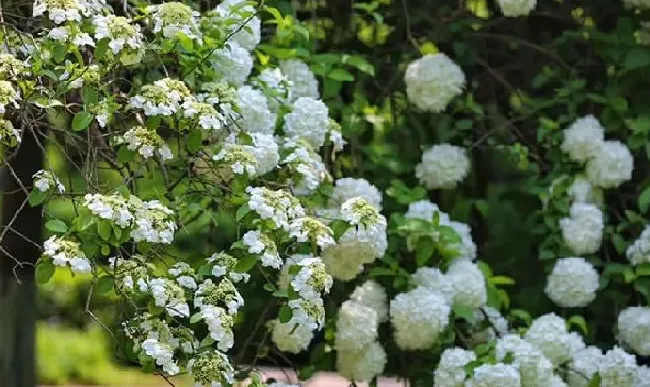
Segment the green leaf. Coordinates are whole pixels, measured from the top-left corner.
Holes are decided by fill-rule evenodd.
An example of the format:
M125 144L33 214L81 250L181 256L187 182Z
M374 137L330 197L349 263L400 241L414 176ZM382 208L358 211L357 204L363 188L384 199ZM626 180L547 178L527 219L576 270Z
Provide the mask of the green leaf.
M200 267L197 272L198 274L199 275L204 276L208 276L212 274L212 270L213 266L210 264L205 264Z
M68 230L68 226L63 221L56 219L54 219L47 222L46 222L45 226L48 230L59 233L66 233Z
M280 322L282 323L286 323L290 321L292 317L292 309L285 305L280 308L280 309L278 313L278 317Z
M248 204L244 203L246 204L244 204L238 208L237 212L236 210L235 219L237 221L241 221L250 211L250 207L249 209Z
M588 387L599 387L601 384L601 378L599 374L597 372L591 379L589 382Z
M630 70L643 67L650 65L650 52L645 48L638 47L633 49L628 52L624 62L624 66L625 70Z
M114 284L114 280L112 276L106 275L99 278L96 285L96 291L98 294L102 294L108 292L113 289Z
M258 257L254 255L246 255L246 256L240 259L237 263L234 268L234 271L242 273L248 272L249 271L254 267L258 260Z
M471 323L475 321L474 310L473 308L465 307L454 306L453 309L454 315L456 318L460 318Z
M375 71L374 66L370 63L364 58L360 56L343 55L341 59L342 63L354 67L360 71L373 76L375 75Z
M650 263L643 263L639 265L638 265L635 270L637 276L650 276Z
M339 81L354 81L354 77L351 73L346 70L340 68L336 68L327 74L328 78Z
M638 204L639 208L642 213L646 213L650 207L650 187L648 187L644 189L644 190L640 195L638 199Z
M395 274L394 270L390 269L391 268L379 267L374 267L370 269L369 273L371 277L387 276L391 276Z
M111 225L108 221L102 220L100 220L97 225L98 233L102 240L109 241L112 233L112 229Z
M587 324L583 316L578 315L574 315L567 320L567 321L570 327L574 325L578 327L585 336L588 332Z
M514 285L516 281L512 278L505 276L494 276L489 278L489 283L495 285Z
M128 149L127 146L122 146L118 149L117 153L116 158L119 163L124 164L125 164L133 160L136 155L136 152Z
M93 53L95 59L100 60L103 58L107 51L109 43L109 39L108 38L104 38L104 39L99 40L96 45L95 49Z
M337 242L343 234L351 227L352 227L349 223L342 220L335 220L329 225L332 230L334 234L334 238Z
M193 39L187 36L186 34L182 33L177 33L177 39L182 48L186 50L189 54L190 53L194 52L194 43Z
M35 272L35 276L37 283L42 284L47 283L54 273L55 267L53 263L49 261L41 261L37 264Z
M194 324L202 320L202 314L200 313L196 313L192 315L190 319L190 324Z
M418 239L416 251L416 262L418 267L426 266L426 265L433 254L435 250L435 244L432 239L428 236L424 236Z
M48 191L44 192L39 190L35 188L30 193L28 200L29 204L33 207L34 207L42 203L47 197Z
M72 121L72 129L75 131L82 131L86 129L90 124L94 118L94 115L88 112L84 111L79 111L81 112L76 113Z
M187 144L187 148L190 153L194 153L198 151L201 147L203 138L203 134L201 130L199 129L195 129L190 132L188 136Z

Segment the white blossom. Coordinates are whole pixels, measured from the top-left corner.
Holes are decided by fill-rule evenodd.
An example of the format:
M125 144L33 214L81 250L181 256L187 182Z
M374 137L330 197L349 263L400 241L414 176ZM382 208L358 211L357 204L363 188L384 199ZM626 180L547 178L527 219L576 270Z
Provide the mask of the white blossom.
M644 263L650 263L650 226L646 226L646 227L637 239L628 247L626 251L626 255L631 264L635 266Z
M503 14L508 17L526 16L533 10L535 9L537 1L535 0L498 0L497 2Z
M463 387L467 376L464 367L469 363L476 360L476 356L473 352L458 348L451 348L445 350L441 355L440 361L434 373L434 387Z
M453 303L455 293L454 286L450 279L437 268L427 267L419 267L411 277L411 281L417 286L422 286L430 290L443 295L449 304Z
M545 292L553 302L562 307L582 307L586 306L593 301L596 296L596 291L599 286L599 275L591 263L580 257L572 257L557 260L552 272L548 277Z
M340 207L343 202L355 197L362 197L372 206L377 210L381 211L382 194L376 187L363 178L342 178L336 180L328 203L329 207Z
M481 307L487 302L487 291L486 280L482 272L476 264L466 261L461 260L453 263L450 267L447 273L447 279L451 284L454 292L453 299L453 306L475 309Z
M378 323L380 323L388 320L388 303L385 289L379 284L373 280L368 280L361 285L357 286L350 296L350 299L360 303L374 310L377 316Z
M634 166L634 161L631 153L628 147L624 144L618 141L606 141L597 148L595 156L589 160L586 166L586 174L591 183L602 188L614 188L631 179Z
M373 342L377 337L378 320L376 312L371 308L352 300L344 301L339 310L336 325L336 334L334 346L337 351L360 351Z
M69 266L72 272L77 273L91 273L91 264L85 254L81 249L79 243L60 237L53 235L43 243L43 256L51 258L54 265L59 266Z
M568 155L571 160L582 163L586 162L591 158L597 155L601 146L604 141L604 129L598 120L592 115L588 115L578 119L563 131L564 139L560 149Z
M470 167L470 162L463 148L447 144L435 145L424 152L421 161L416 167L415 174L422 184L429 189L452 189L469 175Z
M373 341L360 350L354 351L347 350L341 351L337 351L337 371L343 376L351 380L369 382L375 377L381 375L384 370L387 360L386 352L383 348L377 341Z
M525 340L537 347L555 366L565 363L571 360L576 352L585 347L583 343L575 341L577 337L569 333L567 329L565 320L553 313L549 313L535 319L530 327L524 336Z
M289 137L296 137L306 141L315 148L318 149L325 143L325 137L329 127L329 114L327 106L320 100L307 97L301 97L296 100L291 107L291 112L285 115L284 132Z
M59 179L50 171L41 169L33 175L34 183L34 187L38 190L42 192L47 192L51 189L56 189L57 193L63 194L65 191L65 187Z
M637 365L635 357L618 347L614 347L608 351L602 358L598 367L598 373L601 379L600 387L636 387Z
M499 363L495 364L485 364L476 368L472 377L466 384L467 387L521 387L521 382L519 372L513 365Z
M565 243L572 250L574 254L581 255L596 253L600 248L602 241L602 236L604 227L603 212L594 205L585 203L576 202L571 205L570 212L570 217L564 218L560 220L560 226Z
M252 133L258 133L273 134L275 127L276 119L276 115L269 110L266 96L259 90L247 85L237 88L234 103L237 106L241 115L241 121L236 121L235 125L242 130Z
M168 2L163 4L149 5L147 8L147 12L151 13L154 22L153 33L161 33L164 38L175 39L180 32L189 38L200 41L201 35L198 29L197 20L199 13L193 10L187 5L180 2Z
M244 48L235 42L228 42L225 46L214 51L211 59L213 67L222 78L234 86L239 86L243 84L251 73L253 66L253 59L250 53Z
M418 109L435 113L443 112L451 100L461 94L465 86L466 81L465 76L461 68L448 57L445 54L440 53L432 55L426 55L410 63L407 68L405 75L406 89L408 98Z
M650 355L650 308L646 307L628 307L620 312L617 321L620 341L625 344L636 353L642 356L646 356Z
M281 60L279 65L282 72L290 82L290 87L289 100L294 101L302 97L306 97L314 99L319 99L320 97L318 86L318 82L314 74L306 64L297 59Z
M576 352L573 357L572 361L568 364L567 381L570 387L587 387L592 377L596 374L603 359L603 354L601 350L594 346L589 346Z

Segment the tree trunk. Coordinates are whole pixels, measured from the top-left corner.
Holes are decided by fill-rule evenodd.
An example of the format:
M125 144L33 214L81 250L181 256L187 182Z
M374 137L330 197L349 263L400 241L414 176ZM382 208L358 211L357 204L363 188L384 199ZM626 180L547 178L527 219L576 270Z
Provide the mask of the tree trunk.
M0 384L4 387L31 387L36 385L35 364L35 323L37 314L36 301L36 289L34 277L34 265L39 256L39 249L33 242L40 243L42 235L42 213L40 207L31 208L26 201L27 195L6 167L2 179L2 231L10 225L0 242L1 249L0 254ZM22 187L31 187L32 175L42 167L43 155L35 137L35 132L27 128L23 132L23 139L16 157L9 163L22 183Z

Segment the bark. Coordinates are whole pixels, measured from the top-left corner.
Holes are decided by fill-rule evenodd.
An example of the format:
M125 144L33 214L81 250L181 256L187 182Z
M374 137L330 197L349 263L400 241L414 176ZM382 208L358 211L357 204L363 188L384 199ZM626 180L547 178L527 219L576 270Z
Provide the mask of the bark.
M22 206L27 197L14 177L6 167L2 179L2 231L11 222L11 226L0 242L3 250L0 254L0 384L4 387L30 387L36 385L35 364L35 323L37 314L36 301L36 289L34 277L34 265L39 256L39 249L27 239L40 244L42 233L42 213L40 207L31 208L28 203ZM41 168L43 161L42 153L31 130L25 130L22 143L16 156L10 163L17 176L22 182L22 187L31 187L32 175ZM16 259L24 263L18 266Z

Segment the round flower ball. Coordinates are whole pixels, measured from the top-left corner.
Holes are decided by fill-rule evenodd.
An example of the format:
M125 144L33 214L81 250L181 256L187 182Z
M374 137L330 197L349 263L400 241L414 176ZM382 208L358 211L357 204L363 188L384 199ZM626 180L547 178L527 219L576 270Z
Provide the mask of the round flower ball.
M466 373L464 367L469 363L477 359L474 352L469 351L459 348L451 348L445 350L442 354L437 368L434 373L434 387L454 387L463 386L466 379Z
M343 376L351 380L363 382L370 382L374 377L382 374L387 361L386 353L382 346L377 341L373 341L362 349L357 351L337 351L337 370Z
M376 312L377 318L380 323L388 320L388 303L385 289L379 284L373 280L368 280L361 285L356 287L350 297L350 299L360 303L372 309Z
M635 357L618 347L614 347L603 356L598 369L598 373L601 379L600 387L635 387L637 376L637 366Z
M575 387L587 387L591 379L598 371L598 369L603 357L602 351L598 348L594 346L589 346L575 353L572 361L568 364L567 381L570 386Z
M411 277L412 284L425 287L444 296L448 303L452 304L454 295L454 289L451 282L439 269L430 267L419 267Z
M473 377L467 382L466 386L471 387L521 387L521 381L518 369L514 365L498 363L499 364L485 364L474 369Z
M451 100L462 93L466 83L465 76L461 68L448 57L444 54L438 53L439 54L427 55L412 62L408 66L405 75L406 90L408 99L420 110L429 112L438 113L444 111Z
M552 272L548 277L545 292L553 302L562 307L582 307L586 306L594 300L599 286L599 275L591 263L580 257L561 258L556 262Z
M536 6L536 0L496 0L504 16L511 17L525 16L529 14Z
M604 141L604 128L596 118L592 115L588 115L578 119L563 131L564 139L561 145L561 150L568 155L571 160L582 163L597 155L600 147Z
M443 296L424 287L420 286L408 292L397 295L390 303L390 312L391 322L394 328L394 339L398 347L403 350L423 350L431 348L438 340L440 335L447 327L451 308Z
M553 313L549 313L541 316L534 320L524 337L524 339L536 347L556 366L560 365L571 360L576 352L584 348L584 343L580 341L579 336L573 335L567 331L566 321Z
M360 351L366 346L375 340L377 336L378 321L376 312L372 309L356 301L348 300L343 303L338 313L338 318L336 324L336 329L335 348L339 351Z
M461 260L453 263L449 268L447 274L447 278L451 284L453 289L453 305L457 307L476 309L486 304L487 300L487 290L485 277L477 265L469 261Z
M429 189L453 189L460 182L468 176L470 169L470 161L463 148L447 144L435 145L423 153L421 161L416 167L416 176L420 181L424 185Z
M650 307L629 307L620 312L618 319L619 340L625 344L636 353L642 356L646 356L650 355Z
M604 225L603 215L602 211L595 206L591 204L575 202L570 209L570 217L564 218L560 220L560 226L565 244L577 255L591 254L596 252L600 249Z
M362 197L373 207L379 211L381 210L382 194L376 187L363 178L342 178L336 180L329 201L329 207L340 207L343 202L355 197Z
M606 141L598 149L596 155L586 164L586 174L591 183L602 188L616 188L626 181L631 180L634 164L633 156L626 145L618 141Z
M646 227L635 242L629 246L626 252L626 255L631 264L636 266L637 265L650 262L650 226L646 226Z

